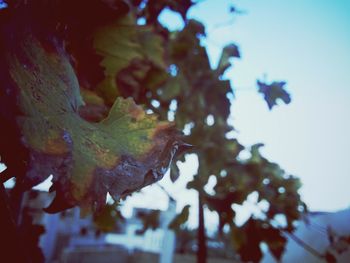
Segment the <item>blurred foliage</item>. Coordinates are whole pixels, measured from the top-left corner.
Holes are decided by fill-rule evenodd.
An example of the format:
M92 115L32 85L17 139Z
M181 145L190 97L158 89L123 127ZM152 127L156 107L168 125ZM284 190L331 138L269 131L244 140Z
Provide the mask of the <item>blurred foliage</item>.
M142 228L137 230L136 232L137 234L142 235L149 229L153 230L157 229L160 225L160 221L159 223L160 217L160 210L152 210L150 211L139 211L136 216L140 219L141 219L143 227Z
M111 232L117 230L119 230L119 225L120 223L125 221L125 219L121 213L119 209L119 203L117 202L112 203L114 204L109 204L105 205L102 209L93 215L93 221L97 229L98 229L104 232Z
M187 228L182 228L184 229L179 229L176 233L176 252L182 254L190 253L194 253L193 246L197 243L196 240L196 232L195 230L191 230Z
M182 210L170 223L168 227L171 229L176 230L177 230L184 226L184 225L187 221L189 217L189 213L190 205L185 205Z
M168 76L165 82L155 88L148 85L149 80L139 79L139 84L132 87L142 87L135 91L129 88L127 93L121 95L126 96L144 93L145 97L136 97L136 101L145 104L164 119L173 114L175 123L180 130L191 126L186 142L195 146L188 152L197 154L199 161L199 169L197 174L187 187L196 190L204 196L205 206L219 214L219 230L222 231L226 225L231 229L232 241L235 249L244 261L259 261L262 255L260 244L264 241L268 246L270 251L277 259L281 258L286 241L280 231L294 231L293 222L299 218L305 207L301 201L298 191L301 186L299 179L289 175L276 164L268 160L261 155L259 149L262 145L253 145L250 150L251 157L245 160L239 159L239 155L245 148L235 139L228 135L234 128L227 123L230 113L231 102L228 98L234 91L229 80L224 79L224 73L230 68L232 59L240 58L239 47L235 44L230 44L223 49L216 68L212 68L206 49L202 44L202 40L206 35L204 26L198 21L184 18L185 26L182 30L170 32L158 22L157 17L151 18L147 10L153 10L155 4L151 1L144 5L137 5L133 8L138 18L146 18L146 27L153 26L155 33L163 37ZM233 208L233 204L242 205L251 192L258 192L258 202L264 201L268 203L267 211L262 211L261 219L252 217L243 226L239 227L234 222L236 212ZM270 109L275 105L277 100L281 99L286 103L290 102L289 94L284 90L285 82L274 82L270 84L258 82L259 91L263 93L266 101ZM180 231L188 215L187 205L169 226ZM203 190L211 175L215 175L217 183L214 188L215 193L210 195ZM284 215L286 219L286 225L276 225L276 216Z
M350 235L345 235L336 233L331 227L328 227L327 229L329 245L326 249L323 256L327 263L334 263L338 262L337 257L346 252L349 251L350 245Z
M21 240L25 245L24 249L26 250L21 252L33 261L30 262L34 262L41 263L45 262L45 258L40 246L39 247L39 242L40 236L44 234L46 231L44 226L42 225L37 224L33 224L33 219L31 215L25 211L23 215L22 221L19 227L19 231Z
M234 91L229 80L224 79L224 73L230 68L232 59L240 58L239 47L235 44L230 44L223 49L216 68L212 68L206 49L201 43L205 35L205 27L198 21L184 18L185 26L182 30L171 32L160 24L156 18L150 18L148 11L155 8L150 0L144 7L136 5L133 9L139 18L146 18L146 26L153 26L155 33L163 37L166 62L168 66L167 72L168 78L163 84L156 87L150 87L145 79L139 79L139 84L133 87L143 87L137 91L129 89L123 96L145 93L145 97L138 97L136 101L145 104L165 119L171 113L178 128L192 127L185 141L195 146L189 152L197 154L199 161L199 169L197 174L187 187L196 190L204 196L205 206L219 214L219 228L221 232L226 224L231 230L234 247L244 261L259 261L262 255L260 244L265 241L271 252L277 259L281 258L286 241L280 231L294 231L293 222L299 218L305 207L301 201L298 191L301 186L299 179L289 175L276 164L268 160L261 155L259 149L262 145L255 145L250 148L251 157L245 160L239 159L239 155L245 148L235 139L228 136L229 132L233 131L233 127L228 124L231 102L228 98ZM242 205L251 192L258 192L258 202L264 201L268 203L267 211L262 211L261 219L252 217L243 226L239 227L234 222L236 212L233 208L233 204ZM285 82L274 82L268 85L258 81L259 91L263 93L266 101L270 109L275 105L277 100L281 99L286 103L290 102L289 94L284 90ZM188 206L170 223L170 227L180 230L188 216ZM214 188L215 193L210 195L203 190L211 175L215 175L217 183ZM276 225L276 217L280 215L284 215L286 219L286 225ZM159 106L154 106L154 101L158 102Z
M33 26L30 30L40 42L39 53L46 59L45 70L52 64L57 63L46 82L42 73L30 64L29 69L20 67L24 60L15 54L11 61L19 61L16 70L11 75L17 74L15 81L20 88L30 80L30 74L38 74L39 82L31 83L39 86L44 97L39 99L34 92L21 96L21 100L28 100L27 104L20 103L20 109L30 117L26 119L32 129L14 124L11 118L17 115L16 102L10 100L8 92L1 93L1 101L10 109L2 117L8 124L10 137L16 147L24 148L19 171L8 169L15 174L25 172L37 163L46 163L45 167L40 166L36 171L62 175L62 167L69 170L79 162L79 170L71 176L55 176L53 189L62 194L60 202L67 202L69 206L88 203L103 216L95 221L107 230L111 227L113 207L100 208L108 191L117 199L162 178L174 156L187 148L169 124L161 124L147 113L156 113L161 120L174 119L174 125L180 130L188 129L186 142L194 146L187 152L196 154L199 161L199 169L193 180L186 185L190 189L195 189L203 199L204 205L219 215L219 232L230 233L232 245L243 261L258 262L262 256L260 245L264 241L276 259L280 261L286 242L280 231L294 231L294 223L306 209L297 192L301 185L299 179L287 174L280 166L263 157L259 151L261 144L246 148L232 137L233 128L228 122L234 89L224 74L230 69L232 60L241 57L238 46L233 43L224 47L216 67L212 68L206 48L202 43L207 35L203 23L187 18L187 11L196 3L190 0L157 0L73 1L43 1L21 1L8 9L3 17L12 26L21 29L23 23L13 23L11 16ZM253 216L242 226L236 226L234 204L241 206L252 192L258 193L258 203L265 202L269 205L259 218ZM269 84L257 81L258 89L271 109L281 100L288 104L291 98L284 88L286 82L273 82ZM159 14L167 8L181 15L185 25L180 31L170 31L158 21ZM186 206L169 226L181 232L189 213L190 207ZM159 210L151 215L143 217L144 227L140 232L158 227ZM48 162L46 144L63 147L58 157ZM66 112L62 119L45 122L54 113L47 114L49 109L57 114L62 113L62 105L67 105L67 110L73 117L68 118ZM212 195L203 190L210 176L215 176L217 182ZM171 168L171 179L175 182L180 173L174 161ZM62 76L68 68L79 82L79 87L72 85L73 77ZM89 147L80 147L76 153L70 149L75 145L66 140L84 144ZM46 127L55 127L45 134L41 129L39 141L37 127ZM286 224L276 224L276 216L285 216ZM242 151L248 151L251 156L246 159L238 158ZM154 135L159 125L167 131L158 136ZM43 89L55 79L53 92ZM97 130L106 123L115 128L103 128L102 136ZM22 46L22 34L18 47L26 53L27 45ZM13 165L14 158L10 153L6 163ZM146 111L135 105L128 97L132 97L136 104L143 104ZM9 41L3 28L2 35L5 44ZM24 133L25 144L17 143ZM33 51L26 58L32 63ZM60 131L69 132L67 137L60 135ZM32 152L41 152L45 155L34 156ZM113 169L115 163L120 164L117 170ZM0 153L7 156L5 147ZM13 83L5 76L5 83ZM82 142L79 133L87 139ZM37 111L41 112L43 118L38 117ZM79 130L75 123L85 128ZM60 203L56 210L63 209ZM66 187L67 180L72 188Z
M291 102L291 98L289 93L284 89L285 84L287 83L283 81L279 82L273 82L270 84L265 83L260 81L257 81L258 89L258 91L264 95L264 98L269 108L270 109L271 109L276 105L277 105L278 100L282 100L285 104L289 104Z

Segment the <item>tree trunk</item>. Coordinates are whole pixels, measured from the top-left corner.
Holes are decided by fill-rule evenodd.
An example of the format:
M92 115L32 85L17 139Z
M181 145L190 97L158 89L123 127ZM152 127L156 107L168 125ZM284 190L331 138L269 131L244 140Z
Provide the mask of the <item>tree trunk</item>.
M204 214L204 210L202 198L203 198L201 192L199 192L198 199L199 200L198 205L199 216L198 235L198 244L197 259L197 263L206 263L207 259L207 249L206 236L205 229Z

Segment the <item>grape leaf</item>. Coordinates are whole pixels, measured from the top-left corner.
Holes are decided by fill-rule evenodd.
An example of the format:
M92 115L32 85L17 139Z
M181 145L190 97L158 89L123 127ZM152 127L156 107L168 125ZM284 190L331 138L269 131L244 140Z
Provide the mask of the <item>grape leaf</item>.
M263 255L260 247L261 237L259 230L259 226L257 221L251 217L245 224L241 227L244 232L245 237L244 240L245 242L241 244L238 250L238 252L240 255L242 261L245 262L260 262L261 259Z
M280 262L285 249L285 246L287 242L287 240L282 234L280 230L272 227L265 227L260 230L261 232L262 238L266 243L271 253L277 261L278 262Z
M158 228L160 224L160 210L152 210L147 212L143 211L139 211L137 214L137 217L141 220L143 225L141 229L137 229L135 234L142 235L149 229L150 229L154 230Z
M279 82L272 82L271 84L267 84L260 81L257 81L258 89L258 91L264 95L264 98L270 110L276 105L278 100L282 100L285 104L289 104L291 102L291 98L289 94L284 88L286 82L283 81Z
M149 61L157 67L165 69L166 66L164 60L164 50L161 37L156 34L148 27L137 26L136 21L130 14L117 20L112 23L97 29L93 36L93 42L94 48L97 54L102 56L101 66L104 68L104 72L105 78L99 83L97 88L102 94L107 103L113 103L116 97L119 95L118 84L116 80L118 73L125 69L135 61ZM139 72L140 75L146 74L147 69Z
M29 167L23 186L30 187L41 182L53 173L53 184L50 191L56 191L56 196L52 203L45 211L54 213L78 205L82 208L83 214L88 212L97 210L105 204L107 191L116 199L119 199L142 187L161 179L168 168L177 150L182 144L179 133L173 128L173 124L166 122L159 122L155 116L146 114L144 110L130 99L117 98L108 115L105 119L97 123L88 122L79 116L78 109L84 103L80 95L78 82L73 69L65 52L59 48L55 42L51 43L53 48L47 48L48 43L42 44L34 35L28 34L23 39L6 58L9 64L9 73L15 86L18 87L18 106L23 115L17 116L17 123L21 130L23 143L30 151Z
M182 210L170 223L168 227L173 230L180 230L180 227L184 225L187 221L189 216L189 213L190 205L186 205Z
M230 225L232 222L235 216L235 212L236 211L232 210L232 205L235 203L239 203L241 204L246 199L246 195L244 192L240 191L236 191L234 192L230 192L225 195L225 194L221 193L217 194L214 196L208 195L205 197L206 203L211 211L215 211L218 213L219 219L219 225L218 227L219 233L222 233L223 228L226 224Z
M237 45L233 44L228 44L222 51L222 52L217 69L219 75L223 75L226 70L231 66L230 59L233 58L240 58L240 53Z
M116 202L113 204L108 204L105 206L99 211L93 215L93 222L97 229L103 232L111 232L115 230L118 230L118 227L120 227L120 223L123 223L125 220L119 209L119 204L120 203Z
M103 99L94 92L93 91L82 88L80 88L80 90L83 100L86 103L78 109L79 111L79 115L84 118L84 119L92 122L96 122L100 121L106 117L108 113L108 108L105 104Z

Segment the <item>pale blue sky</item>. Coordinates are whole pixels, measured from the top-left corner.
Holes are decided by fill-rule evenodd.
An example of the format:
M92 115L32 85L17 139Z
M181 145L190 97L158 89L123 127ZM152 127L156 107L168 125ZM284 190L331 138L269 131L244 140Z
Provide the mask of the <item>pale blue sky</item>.
M208 44L210 54L215 57L218 53L217 44L227 43L233 40L241 46L242 60L234 63L234 68L228 75L237 91L232 109L234 125L239 132L238 136L245 145L263 141L266 145L263 152L271 159L282 165L287 171L300 177L304 185L301 192L304 199L312 210L334 210L350 207L350 192L348 188L350 184L349 171L350 156L347 151L350 147L350 119L350 1L312 0L279 1L275 0L244 0L235 2L239 8L246 10L248 14L237 17L232 27L222 27L210 33ZM261 78L265 75L270 80L286 80L293 99L290 105L277 107L270 113L261 98L254 90L256 77ZM193 10L193 15L208 19L208 27L225 19L224 14L228 1L207 1L201 4L197 10Z

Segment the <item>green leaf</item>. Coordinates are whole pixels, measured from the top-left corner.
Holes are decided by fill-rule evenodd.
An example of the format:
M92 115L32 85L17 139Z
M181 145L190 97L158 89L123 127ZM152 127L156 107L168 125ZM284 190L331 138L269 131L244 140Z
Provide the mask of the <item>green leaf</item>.
M113 204L108 204L101 209L101 210L94 214L93 219L93 221L96 227L100 230L104 232L110 232L114 230L118 229L118 223L119 223L126 220L125 219L118 208L119 204L116 202Z
M289 94L285 89L284 87L286 83L286 82L283 81L279 82L272 82L271 84L267 84L260 81L257 81L258 89L258 91L264 95L264 98L270 110L276 105L278 100L282 100L285 104L289 104L291 102L291 98Z
M99 83L97 88L108 103L112 104L119 93L118 83L117 83L116 79L118 75L122 70L127 68L136 61L150 61L154 66L162 69L166 68L164 57L165 57L164 52L163 41L161 37L152 31L150 27L141 27L136 24L136 19L130 14L129 14L108 25L98 28L93 35L93 43L96 53L102 57L101 65L104 69L104 73L105 77L101 83ZM144 67L144 70L138 70L143 77L149 69Z
M80 90L84 103L84 105L80 106L78 110L81 117L88 121L94 122L98 122L105 118L107 116L108 112L108 108L105 104L104 100L94 92L93 91L81 88Z
M219 75L223 75L226 70L231 66L230 59L233 58L240 58L240 53L237 45L233 44L230 44L223 48L222 52L218 65L217 70Z
M129 65L134 59L142 59L141 47L138 42L137 30L133 19L130 14L116 21L112 24L97 29L93 37L94 41L93 44L97 54L101 55L103 58L100 65L104 68L105 79L98 85L98 88L108 102L113 103L118 94L118 90L115 79L118 72Z
M264 144L260 143L256 144L255 144L251 146L251 155L250 162L255 163L260 163L262 159L261 153L260 152L260 148L264 146Z
M164 101L169 101L176 98L176 97L180 95L187 89L188 89L188 84L185 79L181 74L180 74L175 77L170 77L163 87L159 90L161 90L160 98Z
M22 114L16 118L23 136L23 142L30 152L30 160L26 183L31 186L40 182L53 173L53 183L51 191L56 191L56 196L52 204L47 208L47 212L56 212L77 205L81 206L83 213L96 210L105 205L107 191L117 200L137 190L162 178L177 150L181 145L178 134L170 123L158 122L155 115L147 115L141 107L136 105L132 99L117 98L107 117L99 123L90 123L81 118L78 113L78 109L83 103L80 94L77 79L67 57L59 50L49 53L35 37L28 35L23 42L18 44L20 52L10 54L7 59L10 64L10 75L14 84L19 87L18 102Z
M185 205L181 212L181 213L176 216L170 223L168 227L176 231L180 229L187 221L189 216L189 213L190 205Z
M144 94L150 91L154 91L162 84L167 81L168 75L166 71L158 67L154 67L150 62L142 60L133 60L129 66L123 69L118 73L116 77L116 81L118 88L118 93L123 97L133 97L136 102L145 102Z
M153 31L151 27L143 26L145 27L140 27L137 32L138 32L138 40L140 44L141 48L141 52L144 56L147 59L157 66L164 69L167 67L165 61L165 56L164 45L162 37L154 32Z

